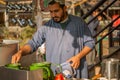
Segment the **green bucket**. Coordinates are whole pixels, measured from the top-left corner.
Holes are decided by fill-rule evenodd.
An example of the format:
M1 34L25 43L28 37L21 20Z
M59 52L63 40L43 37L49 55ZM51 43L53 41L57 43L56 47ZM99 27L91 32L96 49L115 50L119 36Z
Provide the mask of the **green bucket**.
M34 63L30 65L30 70L34 70L43 69L43 79L46 80L53 80L54 76L52 70L50 69L51 63L47 62L42 62L38 63Z

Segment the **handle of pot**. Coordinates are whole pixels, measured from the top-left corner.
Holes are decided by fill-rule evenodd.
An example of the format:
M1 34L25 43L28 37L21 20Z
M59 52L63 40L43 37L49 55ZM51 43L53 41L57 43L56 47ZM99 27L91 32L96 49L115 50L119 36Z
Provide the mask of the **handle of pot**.
M49 68L45 67L42 68L45 69L48 73L48 77L52 76L50 75L50 71Z

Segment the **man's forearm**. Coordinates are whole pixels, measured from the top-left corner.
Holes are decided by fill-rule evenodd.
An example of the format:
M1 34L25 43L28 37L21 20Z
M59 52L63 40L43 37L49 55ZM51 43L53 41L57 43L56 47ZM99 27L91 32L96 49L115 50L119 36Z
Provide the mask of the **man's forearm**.
M66 61L68 62L72 62L71 66L76 69L80 66L80 60L91 51L91 48L90 48L86 46L87 47L84 47L82 51L77 54L77 55L72 57L68 60Z
M85 46L82 51L78 54L76 56L80 59L84 57L86 55L91 51L91 48L90 48L86 46Z
M20 51L22 54L22 56L29 54L31 52L31 48L30 45L26 44L28 45L23 46L20 50Z

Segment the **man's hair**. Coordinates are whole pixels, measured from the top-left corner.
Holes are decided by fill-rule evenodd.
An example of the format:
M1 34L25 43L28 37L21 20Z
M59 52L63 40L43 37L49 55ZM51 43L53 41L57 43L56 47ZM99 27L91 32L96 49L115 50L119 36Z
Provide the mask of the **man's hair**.
M53 0L49 2L48 5L52 5L56 3L58 3L62 9L65 5L66 4L59 4L61 3L54 0Z

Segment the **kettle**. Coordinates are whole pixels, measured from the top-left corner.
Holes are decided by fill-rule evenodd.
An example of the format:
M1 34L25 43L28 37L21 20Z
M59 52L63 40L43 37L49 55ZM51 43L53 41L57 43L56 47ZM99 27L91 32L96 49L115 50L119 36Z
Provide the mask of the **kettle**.
M69 62L64 62L58 66L57 67L55 71L57 72L55 73L62 73L64 77L68 79L73 78L76 74L76 70L73 68L72 68L70 64L72 63Z
M106 59L102 61L102 70L101 68L102 72L101 70L102 76L103 77L104 77L109 80L116 79L114 80L119 80L119 71L120 73L119 68L119 63L120 65L119 59L113 58L108 58L110 59Z

